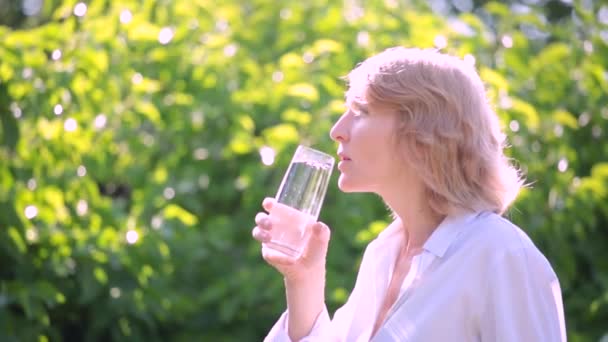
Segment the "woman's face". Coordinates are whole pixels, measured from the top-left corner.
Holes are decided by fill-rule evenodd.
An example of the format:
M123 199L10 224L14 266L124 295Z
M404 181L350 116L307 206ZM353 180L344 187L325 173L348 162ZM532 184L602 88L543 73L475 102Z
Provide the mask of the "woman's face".
M396 180L403 177L404 167L403 159L398 157L394 135L398 114L394 109L381 105L372 105L351 98L346 104L347 110L332 127L330 135L333 140L339 143L338 154L340 158L338 168L341 172L338 183L340 189L345 192L372 192L380 194L390 189Z

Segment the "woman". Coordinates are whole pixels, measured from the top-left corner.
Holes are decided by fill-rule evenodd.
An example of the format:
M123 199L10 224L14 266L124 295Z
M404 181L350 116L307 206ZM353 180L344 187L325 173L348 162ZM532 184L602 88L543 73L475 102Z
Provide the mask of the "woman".
M263 246L263 258L283 275L286 287L287 309L266 337L268 341L567 341L559 281L549 263L523 231L501 216L515 198L523 182L503 153L504 139L497 117L488 104L483 84L473 66L460 59L429 50L392 48L366 60L348 75L349 88L346 94L346 111L335 124L329 135L339 144L339 188L345 192L372 192L378 194L392 210L394 221L366 248L355 286L346 304L330 319L324 303L325 260L330 234L329 228L320 221L310 226L312 233L302 257L295 260ZM260 242L268 241L273 231L266 214L258 213L252 235ZM273 199L266 199L262 205L267 212L272 208Z

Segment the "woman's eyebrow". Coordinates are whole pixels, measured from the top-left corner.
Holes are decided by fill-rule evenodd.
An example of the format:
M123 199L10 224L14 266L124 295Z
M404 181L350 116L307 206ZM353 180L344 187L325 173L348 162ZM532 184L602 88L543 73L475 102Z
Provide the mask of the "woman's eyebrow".
M354 100L351 103L352 107L353 107L359 110L364 112L368 112L368 105L365 103Z

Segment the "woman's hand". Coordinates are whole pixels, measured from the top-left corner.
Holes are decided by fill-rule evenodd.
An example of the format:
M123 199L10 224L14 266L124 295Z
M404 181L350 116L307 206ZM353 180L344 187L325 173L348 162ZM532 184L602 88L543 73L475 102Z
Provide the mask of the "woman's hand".
M271 241L272 227L271 221L267 212L270 212L275 202L273 198L265 198L262 204L266 212L259 212L255 218L257 226L253 228L252 234L254 238L262 243L262 255L265 261L279 271L284 277L287 282L298 282L305 281L311 277L324 276L327 250L330 237L330 230L326 225L320 222L316 222L311 224L305 228L309 231L305 235L305 240L302 254L297 258L286 255L267 246L263 243Z
M325 224L318 222L313 223L307 226L302 254L298 258L288 256L269 247L263 243L271 241L272 225L268 213L261 212L256 215L255 221L257 225L252 232L253 237L262 243L262 254L265 261L279 271L284 277L286 293L286 299L288 310L288 334L291 340L297 341L310 334L315 321L324 308L325 269L326 257L330 235L330 230ZM275 199L267 198L263 201L263 208L269 213L275 203Z

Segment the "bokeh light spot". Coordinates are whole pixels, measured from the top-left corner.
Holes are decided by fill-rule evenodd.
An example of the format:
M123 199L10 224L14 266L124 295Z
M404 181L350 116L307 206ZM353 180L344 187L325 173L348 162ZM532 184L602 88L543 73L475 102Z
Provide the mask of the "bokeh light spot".
M12 102L10 106L10 108L12 112L14 117L18 119L19 118L22 116L22 111L20 107L19 107L17 103L13 102Z
M174 32L171 28L167 27L161 29L158 36L158 40L162 45L166 45L167 44L172 40L174 36Z
M229 27L229 25L227 21L223 19L221 19L217 21L215 26L217 31L221 33L228 31Z
M273 71L272 78L273 82L277 83L281 82L284 78L284 74L280 71L275 71L274 73Z
M112 298L119 298L121 296L121 292L120 288L116 287L112 287L110 290L110 294Z
M126 10L121 11L120 16L120 22L124 24L125 24L129 23L132 19L132 15L131 11L124 9Z
M82 199L78 201L77 206L77 214L80 216L85 216L88 211L88 202L85 200Z
M501 94L499 100L499 107L502 109L510 109L512 106L512 99L506 94Z
M195 159L198 160L205 160L207 159L209 154L207 148L196 148L193 154Z
M175 191L174 189L170 187L166 187L163 192L163 196L167 199L169 200L174 198L175 196Z
M204 122L204 116L203 112L199 111L195 111L191 113L191 121L193 126L197 128L203 127L202 126Z
M22 70L22 77L25 79L29 79L33 76L33 72L32 68L27 67Z
M246 178L240 176L235 179L234 185L237 190L242 191L246 189L249 185L249 183Z
M598 138L600 138L602 134L602 128L600 126L596 125L595 124L592 128L592 136L597 139Z
M86 167L82 165L79 165L77 169L77 175L80 177L84 177L87 173Z
M36 189L37 185L37 183L35 179L32 178L28 180L27 185L28 189L32 191L34 191Z
M68 132L72 132L76 130L78 126L76 119L70 118L66 120L64 124L64 130Z
M56 49L52 52L51 57L53 60L57 60L61 58L62 57L62 53L61 50L57 49Z
M83 17L86 14L87 10L87 5L81 2L75 5L73 13L77 16L79 17Z
M434 39L434 46L439 49L442 49L446 47L448 43L446 37L442 35L437 35Z
M54 107L53 111L55 115L61 115L63 112L63 108L61 104L56 104Z
M143 76L139 73L135 73L132 77L132 80L133 84L140 84L143 80Z
M304 62L307 64L313 63L314 57L311 53L307 52L305 54L304 52L303 58L302 56Z
M238 47L235 43L227 45L224 49L224 55L227 57L233 57L236 53L238 49Z
M591 117L588 113L584 112L582 113L581 113L578 119L578 123L580 127L584 127L587 126L591 119Z
M275 154L276 156L275 150L270 147L266 146L265 146L261 148L259 152L262 160L263 165L271 165L274 163L275 159Z
M369 45L369 33L366 31L360 31L357 35L357 44L360 46L365 47Z
M129 244L133 244L137 242L139 239L139 234L134 230L128 230L126 234L126 239Z
M557 167L560 172L565 172L568 168L568 162L566 158L561 158L558 163L558 165Z
M39 237L38 230L34 228L30 228L26 230L26 239L30 242L34 242L38 240L38 235Z
M556 137L561 137L563 134L563 126L559 125L555 125L554 129L554 133Z
M588 54L594 53L593 52L593 44L592 42L587 40L588 41L584 41L583 46L584 51Z
M100 114L96 116L94 120L94 125L97 130L101 129L105 127L107 120L106 116L104 114Z
M163 219L159 216L154 216L151 221L151 225L153 229L157 230L161 228L163 221Z
M24 213L27 219L32 219L38 215L38 210L36 206L32 205L29 205L25 208Z

